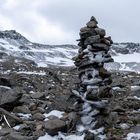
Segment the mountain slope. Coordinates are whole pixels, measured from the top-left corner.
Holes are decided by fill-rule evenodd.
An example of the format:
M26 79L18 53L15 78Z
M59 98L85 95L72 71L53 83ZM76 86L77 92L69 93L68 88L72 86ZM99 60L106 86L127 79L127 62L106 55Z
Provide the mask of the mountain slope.
M22 36L18 33L15 31L11 30L9 31L4 31L0 32L0 47L1 59L4 58L8 58L8 56L12 56L21 58L25 58L31 60L33 60L39 66L44 67L49 65L66 66L71 66L73 65L73 61L72 63L71 59L77 52L77 50L76 46L72 45L46 45L34 43L31 42L24 37Z
M0 60L1 62L5 61L9 59L10 60L14 58L16 62L19 62L19 59L24 59L32 61L36 63L38 67L46 67L53 66L57 67L61 66L64 67L74 66L72 59L77 53L78 51L78 47L74 45L49 45L34 43L30 41L23 36L17 32L13 30L8 30L10 31L0 31ZM138 43L114 43L111 48L110 52L113 57L115 62L106 65L107 69L112 70L117 70L133 71L140 72L140 44Z

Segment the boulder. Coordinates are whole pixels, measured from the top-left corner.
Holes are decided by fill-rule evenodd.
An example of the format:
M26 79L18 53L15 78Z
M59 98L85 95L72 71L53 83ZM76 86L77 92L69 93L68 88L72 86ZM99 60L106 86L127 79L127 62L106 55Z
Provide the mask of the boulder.
M66 130L66 123L63 121L59 119L53 119L55 120L50 120L46 121L44 125L45 125L46 132L50 135L53 135L51 136L55 135L60 131L65 132Z
M43 121L45 118L45 116L44 115L40 113L37 113L35 114L31 117L35 120Z
M4 108L10 109L14 107L15 105L19 104L19 100L22 96L22 91L18 88L10 89L6 91L1 90L1 87L0 90L0 106Z

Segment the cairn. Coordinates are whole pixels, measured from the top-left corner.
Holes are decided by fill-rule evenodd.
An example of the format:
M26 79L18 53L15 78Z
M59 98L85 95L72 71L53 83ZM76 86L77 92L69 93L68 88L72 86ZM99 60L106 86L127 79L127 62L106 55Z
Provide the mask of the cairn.
M110 96L110 89L111 89L109 85L112 83L111 75L104 67L104 63L113 62L113 60L108 52L112 43L111 37L105 37L106 33L104 29L99 28L97 25L98 23L95 17L92 16L89 22L86 24L87 26L80 29L80 37L78 45L80 47L79 50L78 55L75 59L75 65L77 66L79 74L80 82L80 84L78 90L79 91L73 90L73 93L79 98L78 103L83 107L80 111L80 115L82 124L85 128L86 130L93 129L91 130L96 129L106 125L106 124L105 120L101 119L103 118L109 114L108 105L108 99Z

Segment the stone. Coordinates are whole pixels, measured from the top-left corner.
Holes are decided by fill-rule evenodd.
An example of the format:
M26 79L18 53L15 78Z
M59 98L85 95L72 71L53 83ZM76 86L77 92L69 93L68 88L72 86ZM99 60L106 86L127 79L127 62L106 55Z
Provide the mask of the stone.
M30 114L30 112L29 108L25 105L21 106L14 107L13 112L17 113L21 113Z
M91 45L94 46L91 48L96 48L101 51L108 51L109 50L109 46L105 44L101 43L97 43L99 44L95 43Z
M131 88L132 93L131 91L131 94L134 96L140 97L140 86L135 86L137 87Z
M13 132L14 133L10 133L10 134L6 136L1 138L1 140L34 140L33 137L29 136L23 136L19 133Z
M40 99L45 98L45 97L44 93L38 92L36 93L34 93L30 95L33 99Z
M89 21L86 25L88 26L86 27L93 28L97 27L97 22L93 20L94 21Z
M0 84L1 86L12 87L12 85L10 81L10 79L6 78L0 78Z
M45 125L45 129L48 134L53 136L57 134L58 134L59 131L66 132L66 123L63 121L59 119L53 119L55 120L50 120L46 121L44 125Z
M44 114L42 113L45 113L45 109L41 107L37 107L37 109L40 113Z
M12 108L18 104L19 104L19 100L22 96L22 92L20 88L13 88L15 89L10 89L5 92L0 89L0 106L4 108L7 108L8 110Z
M102 37L104 37L106 34L105 30L100 28L95 28L95 32Z
M81 39L86 39L88 37L92 36L96 36L97 35L95 31L94 30L92 31L91 29L90 31L80 32L79 34Z
M94 36L91 36L86 39L84 43L84 45L89 45L97 43L100 43L100 36L98 35Z
M95 135L92 133L88 131L85 135L84 140L95 140Z
M101 98L111 98L112 96L111 91L110 93L111 87L109 86L101 86L99 90L98 97Z
M90 19L90 21L96 21L97 25L98 23L95 17L93 15Z
M50 121L51 120L58 119L58 117L53 115L51 115L47 117Z
M40 113L37 113L35 114L31 117L35 120L43 121L45 118L45 116L44 115Z
M31 111L33 111L37 109L37 107L35 103L33 102L32 101L29 105L30 112Z

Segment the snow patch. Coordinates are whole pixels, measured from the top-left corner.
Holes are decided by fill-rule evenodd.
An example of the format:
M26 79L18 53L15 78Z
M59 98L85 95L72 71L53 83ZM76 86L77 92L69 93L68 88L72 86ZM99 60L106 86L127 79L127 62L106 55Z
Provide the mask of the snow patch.
M57 140L62 138L64 140L84 140L84 138L85 134L81 135L82 136L77 135L73 135L65 136L64 134L60 133L56 136L51 136L47 134L46 135L39 138L38 140Z
M127 138L125 139L130 140L140 140L140 133L128 133Z
M45 121L49 119L46 117L52 116L52 115L58 117L59 118L63 117L63 115L65 112L60 111L56 110L52 110L52 111L47 114L48 113L44 113L44 115L46 118Z

